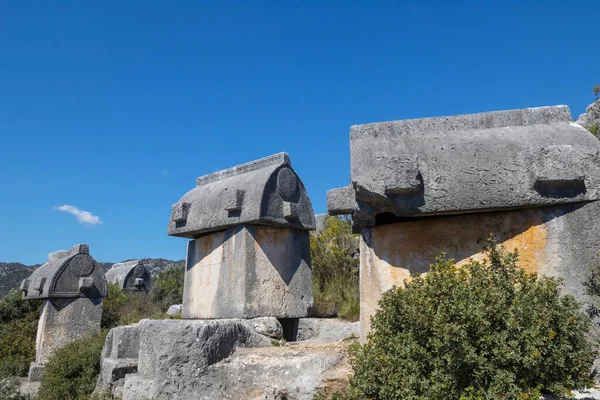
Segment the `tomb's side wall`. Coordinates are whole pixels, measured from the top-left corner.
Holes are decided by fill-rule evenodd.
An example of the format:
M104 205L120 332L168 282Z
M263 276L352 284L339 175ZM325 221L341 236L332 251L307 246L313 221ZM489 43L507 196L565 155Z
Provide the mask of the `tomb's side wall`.
M40 319L38 329L36 348L36 364L44 364L50 356L56 349L64 346L74 340L82 337L89 333L100 331L101 316L102 314L102 298L74 298L72 299L52 299L44 300Z
M597 261L597 254L600 249L600 202L567 205L499 212L425 218L417 220L377 226L362 229L361 241L360 286L361 310L361 338L363 342L370 327L370 317L376 312L382 293L394 286L400 286L413 273L427 272L430 265L442 251L459 263L466 263L471 258L481 261L484 257L482 251L490 232L509 250L519 249L520 265L528 271L548 276L557 276L564 279L564 291L582 301L587 300L583 283L587 277L589 268Z
M308 231L257 225L242 225L206 235L188 242L182 318L250 318L262 316L271 316L285 318L294 318L305 317L313 301L312 294L309 235Z

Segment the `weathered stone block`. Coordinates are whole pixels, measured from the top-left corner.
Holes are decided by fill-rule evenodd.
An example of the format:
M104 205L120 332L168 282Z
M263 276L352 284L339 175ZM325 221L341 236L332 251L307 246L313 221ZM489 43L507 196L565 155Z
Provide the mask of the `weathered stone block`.
M152 279L150 273L144 265L139 260L132 260L115 264L105 273L106 280L111 283L118 285L122 290L133 291L148 291L151 287Z
M302 182L293 169L287 153L279 153L267 157L197 178L196 187L187 193L173 207L168 229L168 235L191 238L195 238L207 233L221 231L229 227L247 224L257 224L292 228L302 230L311 230L315 228L314 216L310 200Z
M38 325L36 344L36 357L29 374L30 380L40 379L43 365L55 350L75 340L100 330L100 326L102 311L102 298L60 298L44 300Z
M339 390L347 384L349 369L345 356L346 349L342 346L307 345L297 349L292 346L273 347L270 339L256 333L248 320L175 320L153 321L147 320L140 322L141 333L139 365L138 373L126 375L123 391L123 400L161 399L176 400L199 399L286 399L308 400L313 399L319 387L328 391Z
M242 225L206 235L188 242L182 318L243 318L266 317L293 318L304 317L313 302L310 258L309 231L256 225Z
M250 319L249 321L252 326L259 334L270 337L276 339L281 339L283 336L283 328L280 322L276 318L272 317L257 317L259 318Z
M347 188L330 191L329 211L333 214L352 213L355 230L408 217L479 212L574 203L599 199L600 173L600 142L589 132L573 122L567 106L556 106L445 117L395 121L351 126L351 184L355 203L351 210L338 198L350 200L352 195L343 196Z
M376 312L382 293L396 286L401 286L411 273L423 273L429 271L429 266L442 251L459 263L467 263L471 259L480 260L484 257L482 251L491 232L510 251L518 248L520 259L520 266L527 271L546 276L555 276L563 279L564 293L572 295L583 303L588 298L583 283L588 275L589 268L598 262L597 253L600 246L600 201L529 209L428 218L363 228L361 234L360 256L361 340L365 340L370 327L370 317Z
M111 329L108 334L102 351L101 364L101 368L94 394L99 395L111 393L121 397L125 376L128 374L136 373L138 368L138 359L140 340L140 333L139 324L134 324Z

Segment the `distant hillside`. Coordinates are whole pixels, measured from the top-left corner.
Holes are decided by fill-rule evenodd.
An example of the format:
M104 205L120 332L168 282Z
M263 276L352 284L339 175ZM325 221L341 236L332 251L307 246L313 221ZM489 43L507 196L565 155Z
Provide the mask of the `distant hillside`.
M12 288L18 288L22 280L28 277L39 264L29 266L19 263L8 263L0 262L0 298L5 296ZM173 261L160 258L156 259L146 258L141 260L153 275L167 268L182 266L185 264L185 260ZM99 262L101 268L105 271L111 268L114 263L110 262Z
M31 266L27 266L23 264L19 263L6 263L0 262L0 297L5 296L10 290L10 289L19 287L22 280L28 277L31 273L38 265Z

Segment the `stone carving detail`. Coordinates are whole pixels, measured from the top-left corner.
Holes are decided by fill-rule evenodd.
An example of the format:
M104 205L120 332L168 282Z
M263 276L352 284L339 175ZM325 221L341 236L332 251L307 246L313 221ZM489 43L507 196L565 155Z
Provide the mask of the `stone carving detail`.
M314 213L307 193L301 181L293 169L286 153L280 153L262 159L197 178L197 186L185 195L173 208L168 230L169 235L191 238L188 246L182 318L245 318L264 317L297 318L305 316L313 301L310 258L309 231L315 228ZM184 224L181 210L188 209Z
M115 264L107 271L105 275L108 282L118 285L122 290L135 291L148 291L151 287L152 280L150 272L146 268L139 260L131 260L124 262Z

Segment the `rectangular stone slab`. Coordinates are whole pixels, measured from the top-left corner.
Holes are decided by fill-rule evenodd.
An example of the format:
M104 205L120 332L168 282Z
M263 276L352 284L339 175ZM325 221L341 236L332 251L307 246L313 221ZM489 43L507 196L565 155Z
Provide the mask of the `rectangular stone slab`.
M351 189L354 195L341 191L330 191L328 209L333 213L353 212L355 227L371 226L398 218L432 215L468 213L522 208L597 200L600 180L600 143L590 132L573 122L567 106L554 106L445 117L395 121L351 126Z
M242 225L222 231L209 234L188 242L182 318L247 318L262 317L297 318L307 316L308 308L313 304L310 256L309 231L256 225Z

